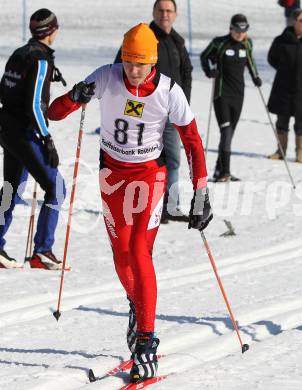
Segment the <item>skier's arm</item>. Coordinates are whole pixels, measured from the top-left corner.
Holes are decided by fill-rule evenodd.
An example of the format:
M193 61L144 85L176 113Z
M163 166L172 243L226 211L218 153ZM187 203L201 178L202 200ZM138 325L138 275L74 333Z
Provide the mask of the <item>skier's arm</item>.
M26 80L26 96L25 100L26 104L26 112L32 123L34 123L37 129L44 138L49 134L48 129L48 124L46 112L47 108L43 100L44 95L48 95L49 91L44 90L49 87L46 80L48 69L48 64L47 59L36 59L33 63L29 65L29 68Z
M207 186L207 172L202 141L198 131L195 118L194 118L190 124L183 126L175 126L179 132L182 141L184 145L190 168L191 179L193 184L194 192L190 207L188 228L198 229L200 231L205 229L213 218L213 214L210 203L209 196L209 192Z
M218 48L216 40L214 39L200 55L200 58L201 66L207 77L210 77L211 73L212 70L217 68L217 64Z
M213 217L213 215L209 199L207 184L207 173L202 141L198 132L196 122L183 92L177 84L174 84L170 91L169 98L169 118L170 120L179 132L182 141L184 145L190 169L191 178L194 190L194 194L191 202L191 206L189 216L189 228L197 229L201 231L205 229Z
M245 42L244 44L246 49L247 57L247 66L252 79L255 85L255 86L259 87L262 85L262 81L260 77L259 76L255 61L254 60L252 52L253 47L251 39L248 38Z
M80 103L77 103L71 100L68 93L66 93L66 94L59 97L54 100L51 104L48 111L48 118L51 120L56 121L61 120L68 116L70 114L78 109L81 105Z
M48 112L48 118L51 120L59 120L63 119L76 110L83 104L87 104L92 98L101 98L106 87L109 71L110 73L110 65L106 65L97 69L92 73L83 81L75 85L71 91L64 95L54 100L50 106Z

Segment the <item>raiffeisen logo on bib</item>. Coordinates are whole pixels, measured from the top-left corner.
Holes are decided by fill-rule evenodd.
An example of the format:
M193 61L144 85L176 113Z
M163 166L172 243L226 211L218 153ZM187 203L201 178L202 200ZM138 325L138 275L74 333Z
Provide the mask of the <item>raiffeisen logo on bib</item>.
M126 106L125 105L124 115L136 117L141 118L143 113L144 105L146 104L132 100L127 99Z

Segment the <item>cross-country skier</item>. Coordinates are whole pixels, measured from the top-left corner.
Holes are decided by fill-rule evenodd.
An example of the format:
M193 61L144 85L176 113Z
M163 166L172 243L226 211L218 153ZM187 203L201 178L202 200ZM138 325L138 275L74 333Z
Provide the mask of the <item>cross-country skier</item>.
M249 25L245 16L241 14L236 14L231 18L230 31L228 35L214 38L205 50L200 54L201 65L207 77L211 78L215 78L214 93L214 108L216 117L221 133L219 146L218 157L214 174L214 181L221 182L231 181L239 180L230 173L231 143L237 123L240 117L244 98L244 70L247 65L255 86L260 87L262 82L258 74L257 69L252 54L252 41L247 36Z
M3 168L4 183L0 195L0 268L19 268L24 265L8 255L4 249L5 241L4 237L9 228L12 221L12 215L18 195L26 180L29 172L45 192L44 202L41 208L37 224L37 229L34 239L34 253L30 260L31 268L60 269L62 264L55 256L52 251L55 231L58 219L59 208L65 197L65 187L63 179L58 170L59 158L48 128L47 113L49 103L50 85L51 81L61 81L65 83L59 71L54 65L54 51L49 47L55 40L58 30L57 17L49 9L39 9L30 18L30 29L32 37L25 46L16 49L7 62L0 86L0 98L2 105L0 112L0 143L4 151Z
M157 59L157 40L151 29L145 24L139 24L125 34L122 46L122 64L106 65L97 69L82 82L76 84L69 93L58 98L50 105L49 118L53 120L59 120L89 101L91 97L99 99L101 115L100 184L105 223L111 243L116 271L130 301L129 325L127 335L128 346L133 354L134 363L130 373L132 382L137 382L156 376L157 364L156 352L159 340L154 333L155 314L157 295L156 278L152 260L152 249L160 221L166 181L166 167L162 152L163 146L163 131L168 118L178 130L184 145L191 170L194 193L191 205L189 228L204 230L212 218L212 213L207 188L207 174L202 143L195 120L182 89L171 79L157 72L155 66Z
M153 7L153 20L150 24L150 27L154 33L158 41L158 60L156 64L156 69L161 73L171 78L181 86L187 99L190 103L192 76L192 66L189 55L186 49L184 40L173 27L178 14L177 9L177 5L175 0L155 0ZM163 139L167 171L167 180L166 193L164 199L163 211L161 219L161 223L169 223L169 221L175 221L188 222L188 216L181 212L179 206L179 171L181 160L181 147L179 133L168 120L164 128ZM120 49L116 57L115 62L122 62Z

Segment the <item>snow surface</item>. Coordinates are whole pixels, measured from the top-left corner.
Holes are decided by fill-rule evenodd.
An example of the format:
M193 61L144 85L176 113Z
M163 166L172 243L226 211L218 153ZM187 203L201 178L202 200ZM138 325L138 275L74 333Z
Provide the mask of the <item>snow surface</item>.
M154 248L154 261L158 277L157 331L161 341L159 353L167 355L159 363L159 374L176 373L163 382L153 385L153 389L249 389L297 390L302 387L302 291L301 282L302 248L301 230L302 200L301 166L294 162L294 133L290 132L289 166L297 185L296 191L292 190L283 162L271 162L264 157L275 149L275 140L259 94L247 75L246 97L243 111L233 144L232 171L244 180L238 184L210 186L215 218L206 233L244 342L250 344L250 350L243 355L199 234L179 222L161 226ZM128 312L124 293L115 275L110 247L102 220L98 182L98 137L92 133L99 123L98 105L94 101L87 110L81 161L68 257L73 271L66 273L62 304L63 315L57 324L51 313L56 307L60 274L30 269L0 271L0 390L117 389L123 385L126 376L108 377L94 384L88 384L87 371L92 367L98 376L105 376L107 371L129 356L125 340ZM153 0L51 1L31 0L28 4L28 15L38 8L47 6L57 14L61 28L54 46L57 51L57 62L70 87L100 65L111 62L126 30L139 21L149 21ZM201 73L198 56L212 37L227 32L229 19L233 13L244 11L249 18L258 66L264 81L263 94L268 97L274 73L266 62L266 54L273 37L281 32L284 26L283 10L272 0L234 0L196 1L192 2L194 80L191 104L197 118L201 135L205 135L208 119L211 82ZM2 0L0 19L0 68L2 73L7 56L22 42L22 0ZM61 169L70 190L80 114L76 112L64 121L51 124L51 130L61 157ZM24 256L28 218L30 206L17 206L13 224L8 235L7 251L21 260ZM69 201L67 197L61 215L54 252L62 257ZM207 166L211 175L215 164L219 132L213 115ZM182 177L182 208L188 210L191 193L186 160L183 152ZM178 0L179 12L176 28L187 37L186 0ZM237 235L232 237L220 237L227 230L223 219L231 221ZM33 184L31 179L23 196L30 203ZM53 98L66 90L56 84L53 89Z

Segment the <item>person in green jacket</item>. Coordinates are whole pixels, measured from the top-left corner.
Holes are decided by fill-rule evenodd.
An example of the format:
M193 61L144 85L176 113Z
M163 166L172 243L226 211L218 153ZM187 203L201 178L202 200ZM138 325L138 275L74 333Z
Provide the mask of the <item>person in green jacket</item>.
M236 14L231 18L230 31L227 35L214 38L200 56L201 66L207 77L215 79L213 102L215 113L221 134L218 153L218 157L213 178L217 182L237 181L239 179L232 175L230 171L231 142L241 113L244 97L244 91L245 87L244 78L244 71L247 66L255 86L259 87L263 84L258 74L252 52L252 41L247 35L249 25L246 16L241 14Z

